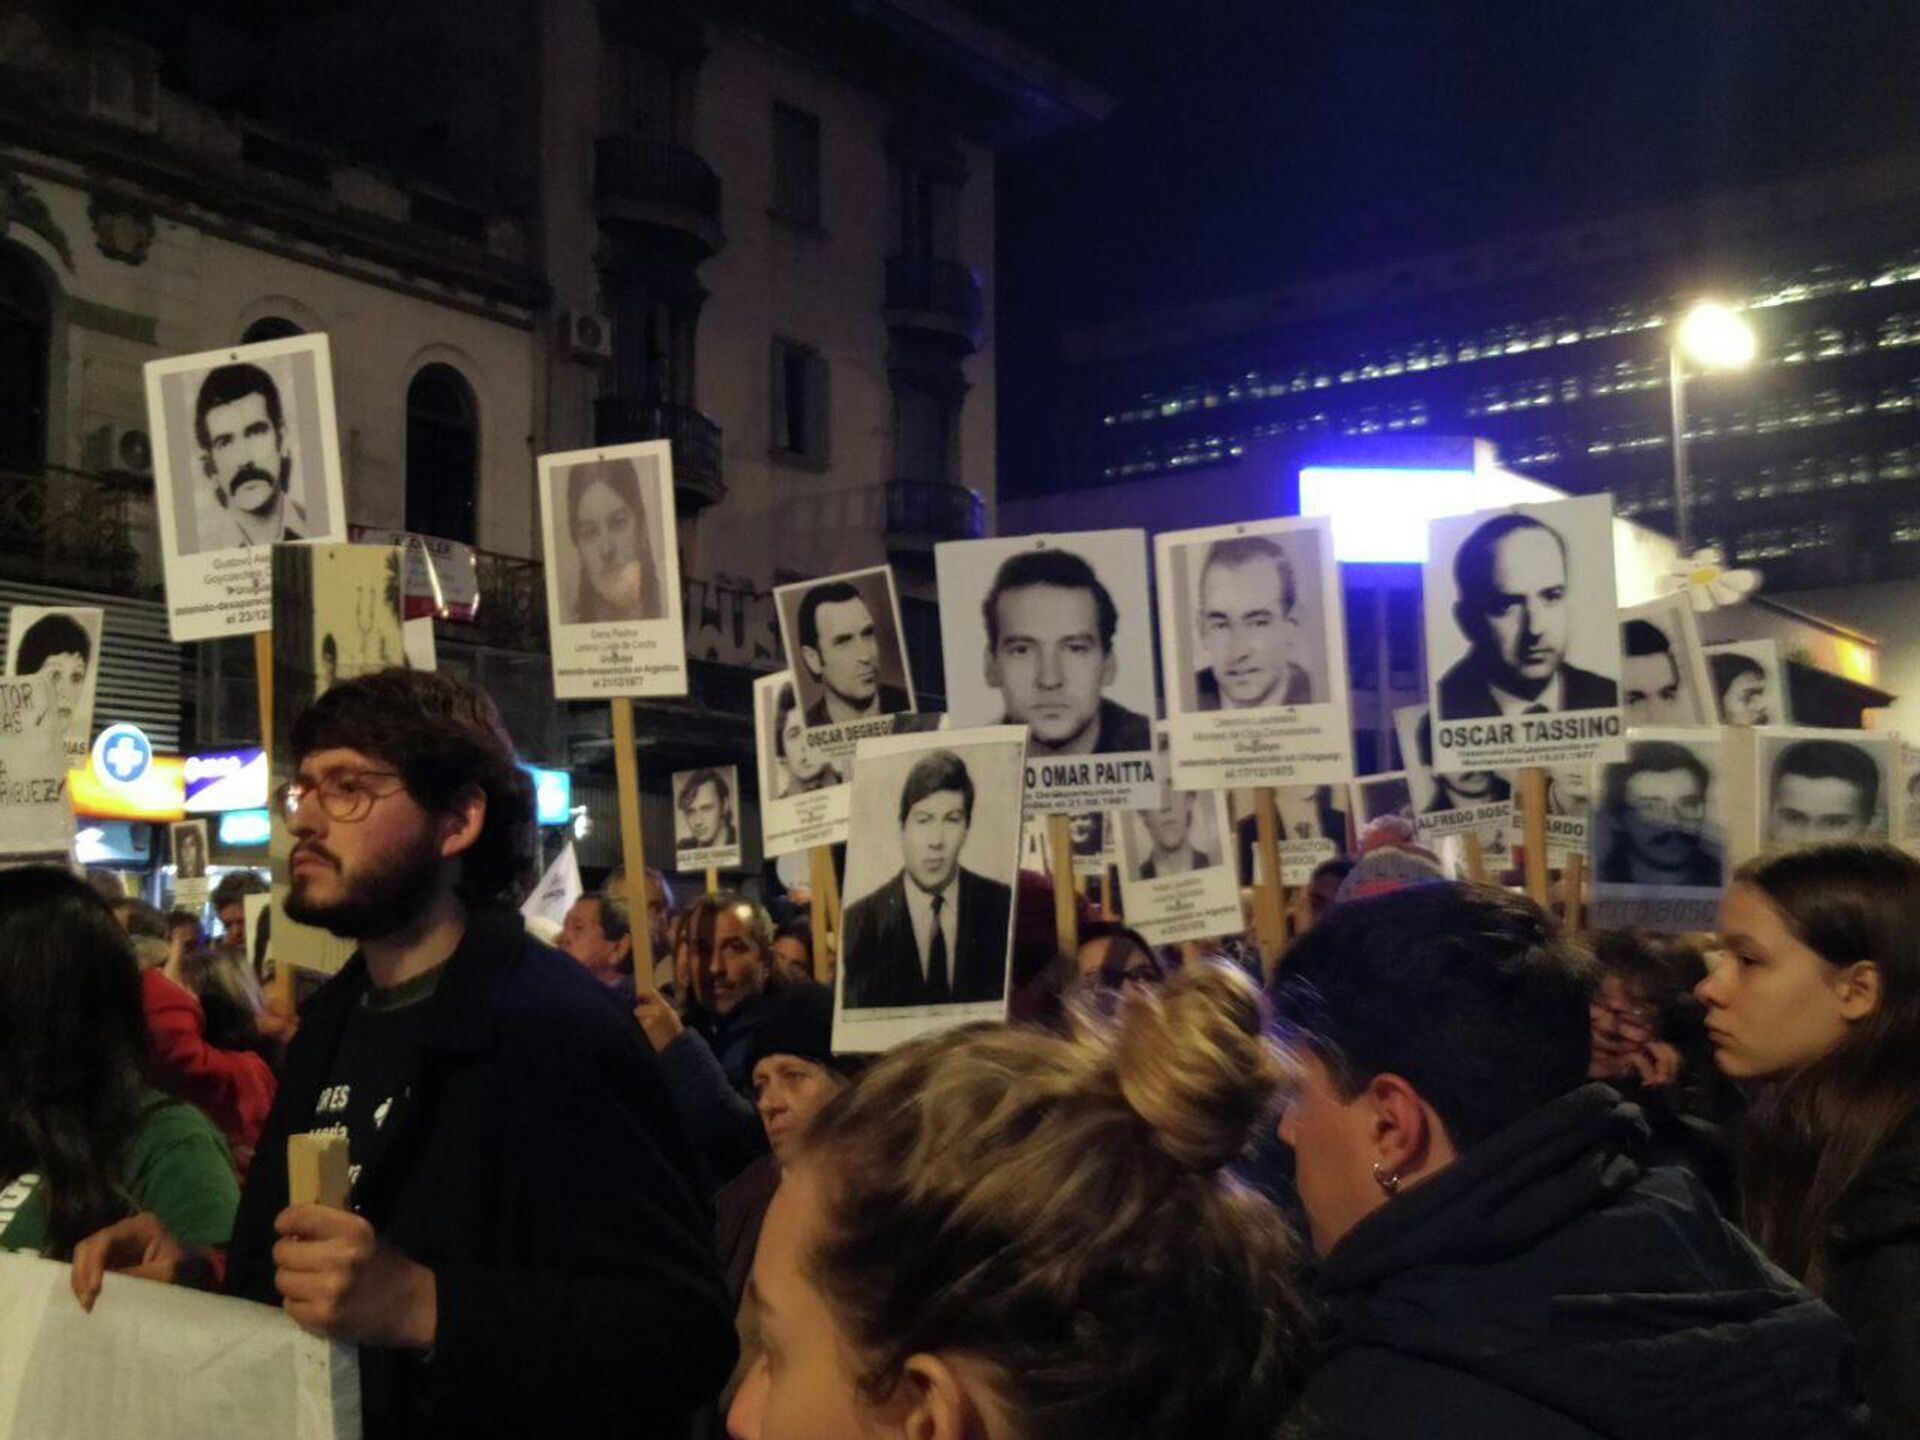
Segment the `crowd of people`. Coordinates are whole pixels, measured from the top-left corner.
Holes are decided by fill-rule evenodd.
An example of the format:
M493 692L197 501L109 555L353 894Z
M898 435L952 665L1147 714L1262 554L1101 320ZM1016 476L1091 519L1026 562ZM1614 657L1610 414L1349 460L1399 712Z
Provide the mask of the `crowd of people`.
M1920 862L1884 845L1828 844L1767 855L1736 872L1714 935L1578 934L1519 893L1455 881L1404 835L1321 867L1298 906L1299 932L1267 975L1239 942L1166 949L1080 904L1077 953L1061 954L1050 882L1023 873L1014 900L1009 1022L949 1029L863 1062L833 1052L831 967L803 913L726 891L676 902L666 875L614 876L575 903L550 946L513 909L535 860L531 788L488 699L445 675L388 670L334 686L294 725L289 916L357 942L354 958L289 1017L263 1005L239 878L213 895L222 935L47 867L0 872L0 1247L70 1261L78 1303L97 1306L110 1269L256 1299L361 1350L362 1421L369 1438L471 1434L1066 1440L1070 1437L1905 1436L1920 1434ZM286 1139L313 1130L345 1136L353 1178L348 1209L290 1203Z

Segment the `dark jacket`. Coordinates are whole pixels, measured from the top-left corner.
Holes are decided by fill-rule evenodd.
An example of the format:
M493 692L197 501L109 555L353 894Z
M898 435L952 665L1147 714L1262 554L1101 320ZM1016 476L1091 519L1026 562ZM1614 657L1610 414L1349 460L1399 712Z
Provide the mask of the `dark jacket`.
M1326 1257L1316 1280L1325 1308L1320 1364L1301 1400L1301 1432L1351 1440L1418 1436L1425 1440L1585 1440L1666 1436L1804 1440L1865 1434L1853 1378L1850 1337L1835 1315L1770 1264L1720 1216L1699 1185L1680 1169L1643 1170L1633 1156L1644 1132L1639 1113L1604 1085L1587 1085L1535 1111L1360 1222Z
M731 1303L736 1310L743 1300L767 1209L780 1183L782 1170L771 1154L763 1155L720 1189L715 1198L715 1241L725 1283Z
M687 1178L692 1160L646 1037L580 965L525 936L520 916L506 906L477 909L440 982L416 1080L384 1123L385 1143L358 1179L352 1203L382 1237L436 1274L439 1325L431 1359L369 1347L360 1352L366 1439L520 1433L543 1438L684 1436L692 1412L725 1382L736 1352L733 1318L719 1280L707 1218ZM287 1202L286 1136L308 1128L347 1020L369 984L358 954L307 1003L242 1201L229 1254L229 1287L238 1294L274 1305L273 1220Z
M913 706L906 692L898 686L881 685L878 691L878 704L872 715L859 717L861 721L912 710ZM823 692L804 712L805 726L810 729L845 723L858 723L858 721L840 722L830 718L827 696Z
M1825 1297L1857 1336L1863 1385L1873 1412L1873 1434L1881 1438L1920 1436L1920 1112L1914 1113L1837 1206L1827 1237Z
M763 995L740 1005L727 1017L690 1016L687 1027L660 1052L662 1069L680 1119L694 1148L702 1191L710 1193L769 1152L764 1130L751 1096L750 1062L753 1035L769 1013L768 997ZM721 1061L714 1048L716 1038L731 1062Z
M897 873L889 882L846 908L843 959L846 979L844 1004L847 1009L914 1006L936 1003L921 970L920 957L907 902L905 873ZM949 1003L996 1001L1005 995L1012 896L1009 887L961 867L958 872L959 912L954 953L950 958Z
M1470 652L1442 676L1438 688L1439 718L1443 721L1495 717L1502 714L1476 654ZM1618 707L1618 687L1614 681L1564 662L1559 669L1563 679L1563 711L1574 712Z
M1213 863L1208 856L1196 848L1190 846L1187 871L1172 873L1183 873L1207 869ZM1145 880L1160 878L1154 855L1149 854L1140 866L1140 879Z

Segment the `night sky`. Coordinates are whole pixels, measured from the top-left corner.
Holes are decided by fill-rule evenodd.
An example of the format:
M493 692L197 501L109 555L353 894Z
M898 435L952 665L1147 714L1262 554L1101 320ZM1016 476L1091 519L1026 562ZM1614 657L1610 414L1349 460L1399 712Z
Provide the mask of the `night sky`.
M998 344L1003 482L1018 488L1020 468L1043 463L1059 331L1076 323L1252 289L1297 276L1428 251L1471 239L1756 182L1842 160L1920 145L1920 4L1907 0L1395 0L1082 0L981 0L973 7L999 17L1109 90L1118 103L1106 122L1001 157Z

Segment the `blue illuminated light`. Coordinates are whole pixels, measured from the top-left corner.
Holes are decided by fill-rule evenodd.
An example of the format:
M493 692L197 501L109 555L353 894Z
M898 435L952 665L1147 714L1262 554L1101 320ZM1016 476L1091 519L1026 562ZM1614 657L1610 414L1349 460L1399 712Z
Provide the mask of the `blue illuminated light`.
M266 808L227 811L220 814L216 833L218 841L223 846L241 848L261 846L268 843L271 831L270 813Z
M1431 520L1505 506L1564 498L1559 490L1522 476L1498 469L1312 466L1299 471L1300 514L1330 517L1336 558L1343 562L1423 563L1427 559L1428 527Z
M537 823L542 826L570 824L572 816L571 778L569 772L527 765L523 766L532 780L535 792Z

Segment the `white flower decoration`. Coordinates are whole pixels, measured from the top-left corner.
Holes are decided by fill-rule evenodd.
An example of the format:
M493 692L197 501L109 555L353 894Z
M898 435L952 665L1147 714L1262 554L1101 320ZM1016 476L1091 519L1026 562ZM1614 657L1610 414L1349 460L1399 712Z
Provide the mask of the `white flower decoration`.
M1662 587L1665 594L1685 590L1694 610L1703 613L1718 607L1730 607L1742 603L1760 588L1762 577L1758 570L1749 568L1728 568L1724 554L1718 546L1708 546L1698 550L1679 567L1669 572Z

